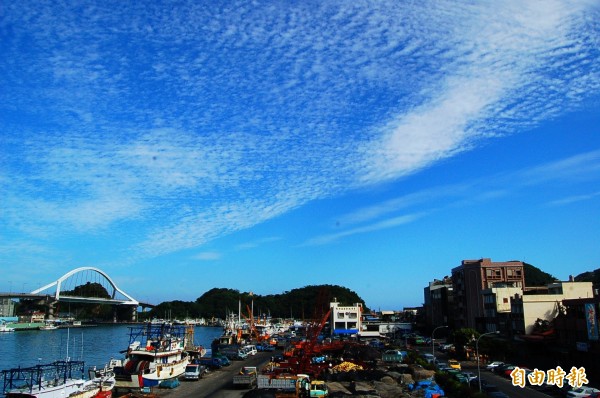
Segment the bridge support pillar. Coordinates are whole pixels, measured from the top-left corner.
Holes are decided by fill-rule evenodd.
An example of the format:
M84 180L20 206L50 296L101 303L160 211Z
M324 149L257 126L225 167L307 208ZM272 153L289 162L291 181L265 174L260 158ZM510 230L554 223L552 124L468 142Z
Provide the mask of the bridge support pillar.
M58 303L58 301L53 301L48 298L46 301L47 315L47 319L51 320L55 319L56 308Z
M132 308L131 319L132 322L137 322L137 306L133 306Z
M117 307L115 306L113 306L113 323L117 323L118 319L117 311Z

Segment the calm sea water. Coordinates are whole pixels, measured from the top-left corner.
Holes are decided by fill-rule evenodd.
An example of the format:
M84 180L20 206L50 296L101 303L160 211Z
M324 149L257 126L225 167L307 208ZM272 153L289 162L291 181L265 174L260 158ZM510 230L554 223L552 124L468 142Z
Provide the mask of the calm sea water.
M0 333L0 371L20 366L25 367L33 366L39 363L48 363L58 360L64 360L68 356L72 360L81 360L85 362L86 369L90 366L102 367L112 358L123 358L122 350L126 350L129 342L129 325L104 325L98 326L63 329L48 331L33 330L29 331L19 331L11 333ZM195 327L195 344L209 348L212 341L222 333L222 327Z

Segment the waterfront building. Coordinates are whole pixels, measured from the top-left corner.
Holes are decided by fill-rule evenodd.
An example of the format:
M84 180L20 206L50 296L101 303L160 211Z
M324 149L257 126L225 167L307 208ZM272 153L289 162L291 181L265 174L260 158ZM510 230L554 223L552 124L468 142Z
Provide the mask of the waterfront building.
M402 314L400 314L395 311L381 311L377 313L367 314L363 314L361 318L361 329L359 333L360 338L400 337L408 333L412 332L413 328L412 322L407 322Z
M492 262L489 257L476 260L463 260L459 266L452 269L453 302L454 322L454 328L472 328L484 331L485 320L483 291L495 287L504 287L523 288L525 285L523 261Z
M10 298L0 298L0 317L13 317L15 314L15 301L14 301Z
M19 316L19 322L22 323L43 323L45 320L45 314L42 312L37 311L29 314Z
M361 303L356 303L351 306L341 306L334 297L334 301L330 303L331 313L331 331L332 335L357 335L361 329L361 318L363 310Z

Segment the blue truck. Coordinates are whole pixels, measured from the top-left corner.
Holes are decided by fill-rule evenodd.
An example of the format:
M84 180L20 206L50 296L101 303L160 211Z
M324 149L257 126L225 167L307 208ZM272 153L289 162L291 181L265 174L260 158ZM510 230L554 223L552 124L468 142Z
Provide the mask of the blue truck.
M382 361L390 363L390 362L401 363L405 360L408 355L409 354L405 351L395 350L388 350L383 353L382 357Z
M218 369L222 368L223 364L221 359L216 357L201 357L197 359L198 364L203 365L207 368L210 369Z

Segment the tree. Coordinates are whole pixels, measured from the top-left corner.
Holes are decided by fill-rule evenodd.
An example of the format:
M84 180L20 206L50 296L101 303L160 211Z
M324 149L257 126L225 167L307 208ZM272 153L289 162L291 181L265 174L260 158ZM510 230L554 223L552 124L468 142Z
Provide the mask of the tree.
M330 302L335 298L338 302L349 305L356 303L362 303L364 310L368 311L363 300L354 292L344 287L332 285L314 285L295 289L281 293L263 296L247 292L241 292L237 290L225 288L213 288L198 297L195 302L185 302L177 301L161 303L147 314L149 317L164 318L167 313L173 318L181 319L186 317L223 318L232 312L237 314L240 304L243 313L247 315L246 306L253 307L255 317L270 316L274 318L287 318L292 317L302 319L310 319L320 311L315 311L316 307L325 305L327 310Z
M534 286L545 286L558 280L557 278L551 275L528 263L524 263L524 267L525 285L529 287Z
M474 329L470 328L462 328L454 331L452 335L452 339L453 339L457 357L461 358L465 358L466 354L466 346L474 346L477 339L481 334Z

